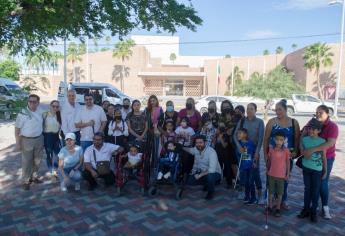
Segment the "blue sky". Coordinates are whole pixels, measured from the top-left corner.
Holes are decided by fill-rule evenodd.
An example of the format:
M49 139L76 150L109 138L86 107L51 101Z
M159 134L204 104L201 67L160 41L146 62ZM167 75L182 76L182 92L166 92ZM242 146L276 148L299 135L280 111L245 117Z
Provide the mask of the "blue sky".
M202 26L199 26L196 33L185 29L179 29L176 35L180 37L180 42L227 40L264 38L309 35L336 33L340 33L341 9L341 4L329 6L327 0L257 0L253 1L219 0L191 0L200 17L204 20ZM304 39L293 39L262 41L234 43L208 44L180 45L180 54L185 55L222 55L229 54L234 56L249 55L261 55L264 49L274 52L277 46L282 46L285 52L289 52L293 43L297 44L299 48L317 41L326 42L338 42L340 36L329 36ZM140 31L136 31L132 34L156 34Z
M340 27L342 4L331 5L327 4L330 0L254 0L250 1L222 0L190 0L197 11L199 16L203 19L203 24L197 28L196 33L181 27L175 35L180 37L180 42L210 41L259 39L277 37L284 37L340 33ZM315 42L339 42L340 35L323 37L283 39L275 40L209 44L192 44L180 45L180 55L186 55L221 56L228 54L233 56L256 55L262 55L263 50L267 49L273 54L278 46L282 46L285 53L292 51L291 44L297 44L299 49L300 48ZM148 32L141 30L135 30L131 34L142 35L170 35L168 34L158 34L154 31ZM115 44L119 40L113 37L112 44ZM100 44L105 44L104 39L100 39ZM188 2L188 0L178 0L181 2ZM56 48L62 49L60 45Z

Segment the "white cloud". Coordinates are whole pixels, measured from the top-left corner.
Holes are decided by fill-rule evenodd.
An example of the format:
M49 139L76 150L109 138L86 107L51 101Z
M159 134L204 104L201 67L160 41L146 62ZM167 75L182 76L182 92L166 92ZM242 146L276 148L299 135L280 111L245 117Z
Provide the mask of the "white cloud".
M258 31L253 31L249 32L246 34L247 38L252 39L260 39L276 37L280 35L278 32L275 32L271 30L256 30Z
M276 5L276 9L283 10L297 9L300 10L309 10L319 8L326 7L330 1L331 0L287 0L287 1L283 3L279 3Z

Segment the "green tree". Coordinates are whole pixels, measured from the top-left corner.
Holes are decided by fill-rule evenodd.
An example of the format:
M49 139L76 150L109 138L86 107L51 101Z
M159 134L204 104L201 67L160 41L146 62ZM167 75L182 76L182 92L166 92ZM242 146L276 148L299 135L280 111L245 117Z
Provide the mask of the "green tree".
M185 4L177 0L171 0L167 1L157 0L144 1L140 0L118 0L114 1L106 0L76 0L70 1L54 0L32 0L28 1L8 0L2 0L0 4L0 48L7 44L14 54L15 53L23 50L32 50L40 46L47 46L51 43L61 39L70 37L82 40L87 36L88 38L101 37L105 31L110 31L112 36L118 35L121 38L127 35L134 29L140 28L149 31L153 30L171 33L176 33L178 28L183 27L195 31L197 26L203 23L189 0Z
M266 49L263 51L263 55L269 55L270 53L268 49Z
M319 75L321 66L326 67L330 67L333 63L332 58L334 55L330 50L332 49L329 47L324 43L316 43L312 45L311 45L305 49L303 56L304 62L305 60L304 67L307 69L311 71L315 70L314 71L316 78L318 93L319 98L323 100L324 98L322 92L322 90Z
M133 46L134 48L135 44L134 40L130 39L129 39L125 41L121 41L116 44L113 50L113 57L120 59L122 60L123 65L126 59L127 61L133 53L132 48ZM125 92L124 91L124 84L123 77L121 77L121 91ZM124 65L123 66L123 73L125 73L125 65Z
M276 49L276 54L282 54L283 52L283 48L280 46L279 45Z
M71 63L73 72L72 71L73 81L77 81L75 67L75 63L79 61L82 61L81 55L84 54L85 54L86 49L85 44L83 44L77 45L76 43L72 42L68 45L67 52L67 61Z
M55 71L58 71L58 60L63 58L63 56L60 52L56 51L55 51L51 53L50 62L49 60L50 64L50 65L53 71L53 76L55 73Z
M296 93L301 91L301 87L296 84L294 79L294 75L286 70L287 69L280 65L274 69L267 74L264 74L253 76L248 80L237 86L235 91L235 95L240 96L251 96L262 99L266 101L265 112L265 119L267 119L268 110L268 106L271 100L278 97L290 98L292 93Z
M0 62L0 77L4 77L13 80L19 80L20 74L20 69L21 69L19 64L13 60L9 59L5 60Z
M291 48L295 51L297 49L298 45L294 43L291 45Z
M175 53L171 53L169 58L171 59L169 60L173 62L173 65L175 60L176 60L176 54Z
M226 58L231 58L231 55L230 54L226 54L225 57Z
M228 76L225 82L226 82L227 88L229 90L231 90L232 78L234 81L234 88L236 88L236 86L242 83L242 80L244 76L244 71L240 70L241 69L237 66L235 66L233 70L233 79L232 77L232 73Z
M50 66L50 62L52 55L51 51L46 47L42 47L44 46L38 48L33 51L27 51L26 55L25 56L25 63L29 68L30 70L34 69L36 72L36 74L45 73L45 68Z

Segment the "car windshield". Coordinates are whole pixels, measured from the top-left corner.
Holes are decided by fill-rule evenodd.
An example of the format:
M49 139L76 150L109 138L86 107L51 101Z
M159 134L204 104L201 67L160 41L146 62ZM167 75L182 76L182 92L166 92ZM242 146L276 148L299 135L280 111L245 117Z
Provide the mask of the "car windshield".
M17 85L6 85L6 87L10 90L21 90L21 88Z

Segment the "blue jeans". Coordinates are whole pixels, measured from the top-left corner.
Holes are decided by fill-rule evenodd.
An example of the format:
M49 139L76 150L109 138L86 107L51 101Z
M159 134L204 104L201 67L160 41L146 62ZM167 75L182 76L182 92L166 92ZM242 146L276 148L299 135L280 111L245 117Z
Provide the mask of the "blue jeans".
M254 201L256 200L255 190L254 179L254 173L255 169L254 168L250 168L252 169L240 170L240 177L241 185L245 187L245 200Z
M318 206L318 201L320 192L322 173L322 171L318 171L303 167L303 179L305 187L304 192L304 209L309 211L309 209L312 214L315 214ZM311 208L310 206L311 203Z
M210 173L198 179L195 179L194 175L190 175L187 181L187 184L190 185L204 185L210 193L215 191L215 186L218 181L219 183L221 179L221 175L218 173Z
M335 158L330 158L328 159L327 160L327 175L325 179L322 179L320 193L321 198L322 206L328 206L329 194L329 179L331 171L332 171L333 165Z
M51 171L54 169L57 169L58 165L58 163L57 156L61 148L61 145L59 137L59 133L43 133L44 139L44 143L46 154L46 161L48 169ZM54 154L56 158L55 159L54 161Z
M83 150L84 153L86 149L94 143L91 141L81 141L80 143L81 147Z
M75 183L81 182L82 178L82 174L81 174L80 170L76 170L75 169L74 174L70 179ZM61 184L64 184L64 179L62 175L61 171L59 168L58 173L59 179ZM69 168L64 168L64 171L65 175L69 175L70 173L73 169L73 167L67 167Z

